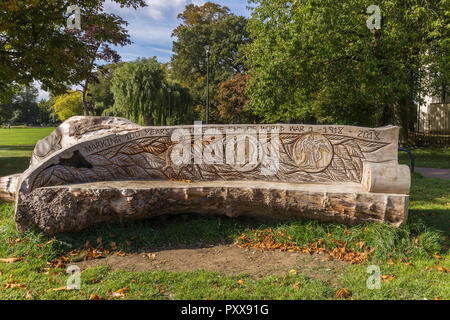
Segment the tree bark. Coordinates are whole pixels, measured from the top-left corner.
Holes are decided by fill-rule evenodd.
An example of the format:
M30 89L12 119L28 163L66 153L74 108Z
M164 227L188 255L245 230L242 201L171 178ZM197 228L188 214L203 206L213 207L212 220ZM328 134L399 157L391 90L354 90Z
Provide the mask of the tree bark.
M150 115L144 115L144 125L147 126L152 126L154 125L153 121L153 117Z

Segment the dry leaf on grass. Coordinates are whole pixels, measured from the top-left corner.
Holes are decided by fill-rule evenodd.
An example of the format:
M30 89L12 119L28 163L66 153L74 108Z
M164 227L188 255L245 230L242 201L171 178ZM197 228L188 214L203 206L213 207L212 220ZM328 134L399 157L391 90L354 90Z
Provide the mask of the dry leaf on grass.
M53 288L48 289L47 291L62 291L71 290L66 286L63 287Z
M27 289L26 285L13 282L11 282L3 284L3 287L4 289L17 288L26 290Z
M345 298L351 296L351 292L348 290L344 288L337 290L335 297L337 299Z
M128 287L125 287L123 288L113 292L112 295L112 296L117 298L121 298L125 297L125 294L128 289Z
M299 289L300 285L300 283L298 282L293 285L293 286L295 289Z
M388 282L392 281L395 277L395 275L381 275L381 279L386 282Z
M0 258L1 263L2 262L9 263L13 263L19 261L23 260L21 259L23 258L17 258L11 257L13 258Z
M26 299L31 300L35 299L34 298L32 294L31 295L31 290L27 291L26 295Z
M96 294L91 294L90 298L88 299L91 300L102 300L104 299L100 296Z
M84 258L85 262L87 260L92 260L96 259L103 258L103 254L95 249L89 249L87 253Z

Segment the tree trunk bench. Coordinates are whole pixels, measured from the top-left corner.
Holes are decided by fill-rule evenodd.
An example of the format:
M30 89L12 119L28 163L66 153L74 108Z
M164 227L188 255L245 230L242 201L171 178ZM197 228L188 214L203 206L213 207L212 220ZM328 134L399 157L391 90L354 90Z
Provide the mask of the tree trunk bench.
M144 219L167 214L191 213L213 215L263 217L279 219L300 217L351 224L367 222L383 222L398 226L407 220L410 183L409 167L397 163L399 127L390 126L376 129L347 126L282 124L268 125L223 125L156 127L142 127L120 118L94 117L73 117L65 122L48 137L38 142L29 168L17 178L15 197L16 207L15 218L19 231L35 228L49 234L77 231L99 223Z

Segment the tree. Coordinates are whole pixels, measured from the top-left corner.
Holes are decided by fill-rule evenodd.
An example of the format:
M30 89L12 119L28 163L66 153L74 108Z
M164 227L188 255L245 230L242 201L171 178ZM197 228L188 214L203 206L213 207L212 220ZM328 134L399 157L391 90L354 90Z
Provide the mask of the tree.
M39 117L39 123L44 125L51 124L55 124L59 122L60 122L59 116L58 115L55 111L53 105L54 107L55 101L55 97L51 96L49 97L51 98L41 100L38 105L40 110Z
M175 81L168 79L164 66L158 63L155 57L150 59L139 59L134 62L125 63L116 69L111 81L112 85L111 89L114 96L114 107L109 109L105 110L104 115L126 116L137 122L143 121L146 126L157 125L178 124L191 120L191 113L192 99L188 89L185 88Z
M120 61L120 56L115 50L111 49L110 45L119 46L123 46L131 43L127 30L123 27L128 23L115 14L97 13L94 15L90 15L83 17L83 27L80 31L76 29L69 31L76 36L78 40L84 44L87 50L87 54L80 60L77 66L76 71L78 78L82 79L81 83L80 81L84 114L94 113L93 106L93 102L88 100L88 89L90 84L99 82L98 75L104 73L108 72L103 65L98 65L98 61L109 62L116 64Z
M162 105L164 96L163 91L164 72L155 57L150 59L139 59L134 62L126 63L117 68L112 79L112 91L114 95L114 99L115 103L114 108L122 112L136 121L142 118L146 126L154 125L160 113L159 109Z
M27 0L15 1L0 1L0 98L7 99L11 97L12 93L18 84L28 85L35 80L41 80L43 89L57 93L65 92L68 85L77 84L82 80L79 73L75 72L80 65L90 53L90 48L66 28L68 16L67 9L70 5L77 4L81 9L83 17L102 17L104 0ZM145 6L145 0L111 0L123 6L136 8Z
M83 113L82 93L78 91L69 91L68 93L61 95L57 96L54 103L53 107L58 116L61 121L64 121L73 116L82 115Z
M105 65L98 69L95 81L89 84L87 92L87 100L91 107L92 111L91 111L94 115L101 116L105 110L112 110L114 103L114 96L111 90L112 83L111 82L114 72L123 63L119 63L115 64L111 64Z
M250 76L239 73L229 80L223 82L219 87L216 98L218 104L217 108L221 119L226 123L246 123L253 122L257 119L248 108L249 100L245 92Z
M211 103L211 121L218 117L214 99L215 94L220 84L237 73L243 73L245 69L241 47L248 43L248 34L245 29L247 20L243 17L233 15L227 7L223 7L214 3L208 2L201 6L191 4L186 7L185 11L177 17L183 21L172 33L177 39L173 44L173 55L171 63L171 71L175 79L179 81L182 85L189 88L194 100L195 110L204 110L206 98L206 81L207 71L205 46L210 45L210 70L209 79Z
M38 90L33 87L22 87L20 91L8 102L0 105L0 120L3 122L9 122L13 124L35 124L39 123L39 116L40 112L37 101L38 94Z
M433 82L448 83L449 68L448 53L449 25L445 22L448 0L430 2L425 0L413 1L387 0L380 3L382 21L381 30L369 30L365 23L369 16L365 10L373 3L365 0L334 1L330 0L308 0L296 1L250 0L257 5L249 23L249 31L253 40L248 49L248 55L253 72L248 91L252 109L268 122L283 121L305 121L312 120L327 123L338 123L364 125L402 124L405 131L412 125L410 120L423 93L431 91L434 85L425 81L427 70L433 70Z

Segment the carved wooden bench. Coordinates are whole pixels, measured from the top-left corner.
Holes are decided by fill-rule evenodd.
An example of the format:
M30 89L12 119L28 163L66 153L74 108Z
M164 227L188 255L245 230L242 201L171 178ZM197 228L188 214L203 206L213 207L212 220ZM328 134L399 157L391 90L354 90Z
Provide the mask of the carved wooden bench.
M50 234L80 230L97 223L149 218L165 214L194 213L207 215L256 216L275 218L301 217L352 224L371 221L385 222L397 226L401 225L407 218L410 183L409 167L397 163L399 128L391 126L375 129L346 126L281 124L271 125L225 125L158 127L142 127L120 118L88 117L73 117L65 122L48 137L37 144L29 168L16 179L15 201L16 205L15 219L19 230L36 228ZM2 178L10 180L9 193L11 198L11 178Z

